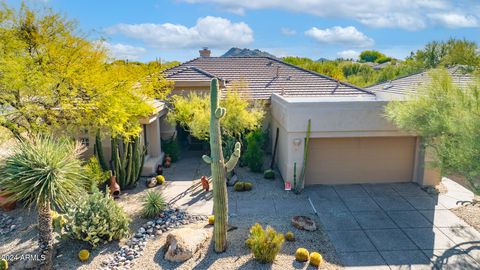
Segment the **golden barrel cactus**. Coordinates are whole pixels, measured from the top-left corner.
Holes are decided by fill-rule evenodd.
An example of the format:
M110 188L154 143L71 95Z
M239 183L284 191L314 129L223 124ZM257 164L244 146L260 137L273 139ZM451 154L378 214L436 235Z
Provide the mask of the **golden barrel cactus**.
M285 235L285 239L288 241L292 242L295 241L295 237L293 233L294 232L288 231Z
M208 224L210 225L214 225L215 217L214 215L210 215L209 217L208 215Z
M80 261L84 262L88 260L90 255L90 252L88 251L89 250L84 249L80 250L78 254L78 259L79 257Z
M157 183L160 185L163 185L165 181L165 177L163 175L160 175L156 176Z
M9 266L8 263L9 262L5 259L0 259L0 270L7 270Z
M300 262L305 262L309 260L309 251L307 249L303 248L298 248L295 253L295 259Z
M317 267L323 263L323 258L320 254L316 252L312 252L310 255L310 265Z

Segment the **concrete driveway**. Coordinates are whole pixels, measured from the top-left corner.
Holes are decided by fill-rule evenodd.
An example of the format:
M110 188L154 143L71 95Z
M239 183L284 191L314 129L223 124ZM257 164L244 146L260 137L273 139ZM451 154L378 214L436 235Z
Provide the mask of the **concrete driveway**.
M243 168L238 168L239 179L254 182L254 188L251 192L243 193L233 192L229 187L229 213L232 220L246 219L265 220L271 219L288 220L295 215L308 215L321 223L347 269L480 269L480 234L450 211L460 200L471 200L473 195L452 181L446 182L449 193L444 195L432 196L423 191L418 185L412 183L390 184L320 186L308 186L300 196L283 190L283 181L279 179L272 181L265 180L260 174L254 174ZM181 160L165 171L167 182L163 192L169 202L193 214L208 215L212 213L213 203L211 192L203 193L199 179L203 175L209 175L210 169L200 158L199 153L187 153ZM315 216L308 199L312 200L319 216Z
M432 196L422 190L418 185L411 183L400 183L396 184L370 184L362 185L312 186L307 188L306 192L310 197L319 214L319 218L338 253L343 264L349 269L480 269L480 233L452 213L448 208L455 206L455 196Z

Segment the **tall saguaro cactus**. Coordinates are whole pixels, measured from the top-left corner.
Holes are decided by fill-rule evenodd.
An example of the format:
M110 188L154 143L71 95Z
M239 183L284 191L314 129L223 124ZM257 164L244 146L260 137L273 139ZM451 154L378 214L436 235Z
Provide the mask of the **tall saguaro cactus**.
M202 157L205 162L211 165L211 171L213 182L214 212L215 217L214 226L214 230L215 252L224 252L227 246L228 200L226 185L226 174L234 169L240 157L240 152L241 146L239 142L236 143L234 151L229 160L225 163L222 150L222 146L220 120L226 113L226 109L219 106L219 101L221 93L219 88L217 79L212 79L210 93L211 105L210 132L210 141L211 155L210 157L205 155Z

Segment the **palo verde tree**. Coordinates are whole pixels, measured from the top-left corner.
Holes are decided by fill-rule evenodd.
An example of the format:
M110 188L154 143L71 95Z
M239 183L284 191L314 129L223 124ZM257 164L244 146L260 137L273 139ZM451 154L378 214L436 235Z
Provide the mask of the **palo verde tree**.
M234 82L226 91L225 96L220 99L220 105L229 111L235 113L229 113L220 119L222 128L221 131L222 136L234 137L239 139L241 135L247 131L253 130L260 126L264 115L263 104L249 101L247 96L241 96L239 89L248 87L241 82ZM171 100L172 108L168 115L168 120L173 123L177 123L191 133L195 137L201 140L208 140L210 132L210 96L199 94L192 92L186 96L174 95Z
M23 4L19 10L11 9L4 3L0 10L0 85L0 124L18 137L25 134L29 135L38 132L55 130L56 132L77 133L79 129L88 129L92 131L99 129L105 130L113 135L120 135L126 137L137 136L141 129L138 120L152 113L154 109L149 100L156 97L161 98L165 96L171 84L157 75L162 65L148 64L130 64L124 61L111 62L102 41L89 41L78 29L75 23L50 10L34 11Z
M463 88L452 83L452 79L446 70L436 70L431 72L431 82L421 88L416 95L405 101L399 101L391 102L387 107L387 116L401 128L413 131L423 138L425 146L433 150L435 159L432 165L441 169L444 174L460 174L466 178L471 188L476 194L480 194L480 86L478 82L472 83L469 87Z

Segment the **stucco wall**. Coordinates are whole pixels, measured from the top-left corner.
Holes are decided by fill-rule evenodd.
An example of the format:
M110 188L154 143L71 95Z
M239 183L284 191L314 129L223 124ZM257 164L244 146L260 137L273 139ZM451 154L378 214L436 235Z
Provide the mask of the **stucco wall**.
M311 138L362 137L414 136L416 135L400 130L385 118L385 106L389 101L361 97L341 98L287 98L274 94L271 100L272 128L281 127L280 137L282 141L278 143L277 164L284 180L292 183L293 175L293 163L297 162L297 179L303 167L304 140L307 129L307 121L311 118ZM414 179L422 184L423 179ZM418 164L424 161L418 159Z

